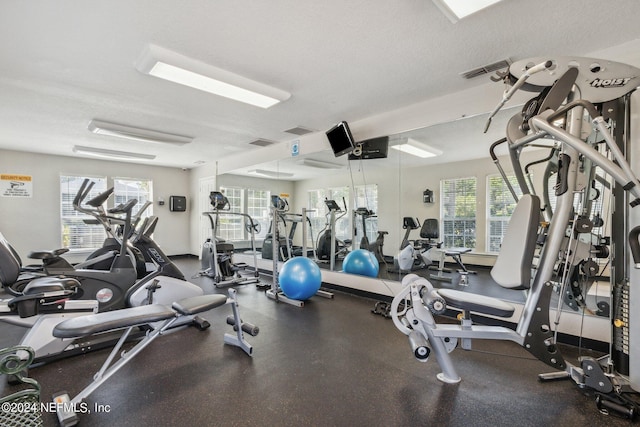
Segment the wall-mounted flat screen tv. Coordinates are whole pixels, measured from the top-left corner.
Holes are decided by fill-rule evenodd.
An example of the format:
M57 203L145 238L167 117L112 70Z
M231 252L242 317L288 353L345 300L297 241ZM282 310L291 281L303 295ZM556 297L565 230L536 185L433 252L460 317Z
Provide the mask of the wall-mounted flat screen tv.
M348 122L342 121L326 132L327 137L334 153L335 157L350 153L355 147L355 143L347 123Z
M383 159L388 157L388 137L384 136L363 141L356 143L356 147L349 155L349 160L356 160L363 159L361 160L374 159Z

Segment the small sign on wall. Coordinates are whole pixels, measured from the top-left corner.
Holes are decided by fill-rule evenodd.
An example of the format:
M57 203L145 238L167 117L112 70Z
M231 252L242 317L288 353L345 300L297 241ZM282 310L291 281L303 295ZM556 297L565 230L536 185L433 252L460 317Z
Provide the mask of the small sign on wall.
M3 197L31 198L33 193L32 180L32 176L28 175L8 174L0 174L0 196Z

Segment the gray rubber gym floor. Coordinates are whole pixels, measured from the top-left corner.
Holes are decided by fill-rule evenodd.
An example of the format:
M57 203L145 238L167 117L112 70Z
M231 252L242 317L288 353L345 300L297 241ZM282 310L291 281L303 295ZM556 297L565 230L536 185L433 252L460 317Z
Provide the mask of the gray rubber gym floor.
M247 337L254 347L254 357L249 357L238 348L223 345L223 334L231 330L224 320L232 311L226 306L203 314L213 326L204 332L189 328L161 337L104 384L88 398L89 409L97 404L110 408L109 412L94 412L80 415L80 425L87 426L511 426L621 426L630 424L627 420L601 414L596 407L592 393L580 389L569 381L540 383L536 374L550 371L546 365L534 359L516 344L490 341L476 341L474 351L455 350L452 356L463 382L455 385L443 384L434 377L439 371L435 359L421 364L412 355L406 337L397 331L391 320L371 314L374 300L337 292L334 299L314 297L302 308L272 301L253 285L237 288L243 319L261 327L258 337ZM74 396L87 385L108 354L108 349L50 363L30 370L29 375L41 383L44 401L61 389ZM4 346L17 343L21 332L3 324L0 343ZM178 264L188 278L198 270L197 260L180 260ZM192 279L210 293L225 291L214 288L209 278ZM579 354L576 348L563 346L565 356L571 361ZM45 426L57 425L55 414L45 414ZM3 395L10 389L5 385Z

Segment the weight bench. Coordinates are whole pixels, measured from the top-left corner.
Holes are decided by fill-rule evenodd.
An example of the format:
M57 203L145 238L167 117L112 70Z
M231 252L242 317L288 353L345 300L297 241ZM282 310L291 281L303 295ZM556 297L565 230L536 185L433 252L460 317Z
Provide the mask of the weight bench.
M236 334L224 334L224 343L239 347L251 357L253 348L244 338L243 331L253 336L258 334L258 327L241 321L236 299L236 291L229 288L229 297L220 294L196 296L174 302L171 307L159 304L147 305L83 316L66 320L58 324L52 332L55 337L63 339L74 339L100 333L123 329L123 333L100 369L94 376L91 383L72 399L67 392L62 391L53 395L59 421L62 426L72 426L78 423L77 411L82 409L80 403L108 379L130 361L153 341L165 333L184 316L192 316L229 303L233 310L233 317L227 317L227 323L233 325ZM112 364L133 329L150 324L158 321L161 325L153 329L130 350L121 353L119 360Z
M433 262L438 262L437 274L431 274L429 278L436 280L447 281L451 282L452 278L448 276L444 276L445 269L444 267L445 259L447 256L452 258L460 268L458 271L463 277L469 274L475 274L475 271L469 271L463 263L460 255L470 252L470 248L459 247L447 248L441 248L433 247L428 250L426 256ZM461 284L466 283L466 280L461 280Z

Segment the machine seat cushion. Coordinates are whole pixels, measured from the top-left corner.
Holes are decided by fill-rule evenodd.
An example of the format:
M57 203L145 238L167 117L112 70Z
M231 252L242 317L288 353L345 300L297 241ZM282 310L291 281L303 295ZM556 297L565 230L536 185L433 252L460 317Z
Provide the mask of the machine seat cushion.
M531 270L536 247L538 227L540 219L540 201L538 197L530 194L525 194L519 200L511 217L498 255L490 274L494 281L502 287L513 289L529 289L532 275Z
M515 310L514 306L498 299L481 295L449 289L438 289L437 291L440 296L444 298L446 302L449 306L463 310L470 311L507 318L512 316Z
M471 251L471 248L459 247L452 247L450 248L445 248L443 249L446 255L449 256L453 256L462 254L467 253Z
M81 337L112 330L143 325L168 319L172 317L176 316L176 312L166 306L158 304L153 304L105 312L72 318L59 323L53 330L53 335L58 338L72 338Z
M227 300L227 296L220 294L213 294L211 295L204 295L187 298L177 301L172 304L173 309L184 315L191 315L212 309L226 304Z

